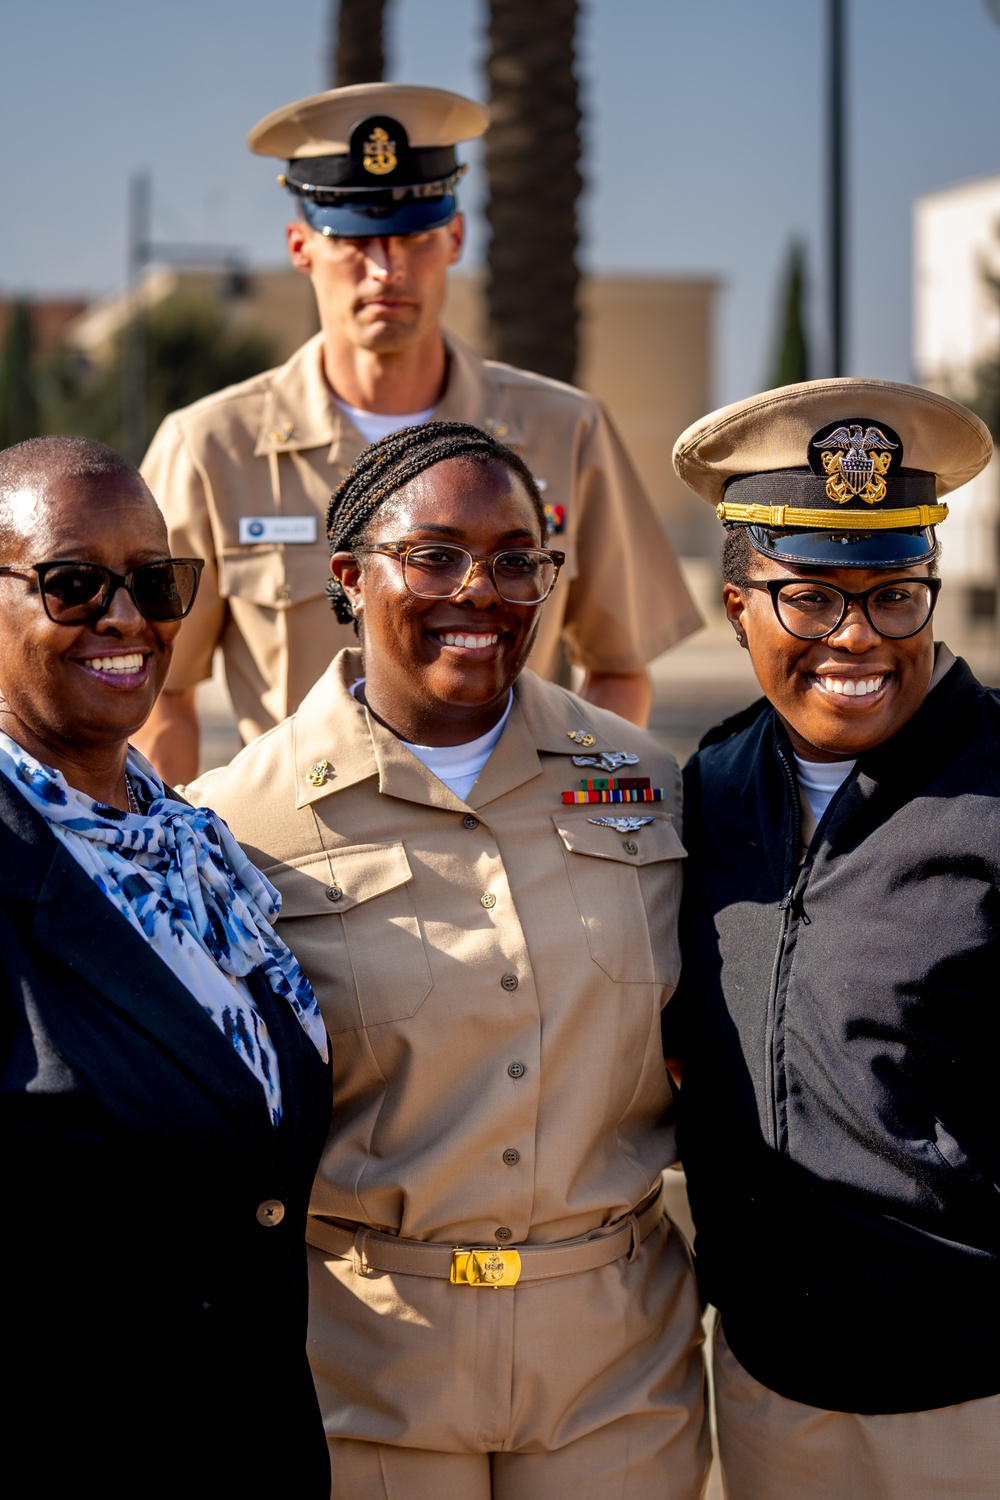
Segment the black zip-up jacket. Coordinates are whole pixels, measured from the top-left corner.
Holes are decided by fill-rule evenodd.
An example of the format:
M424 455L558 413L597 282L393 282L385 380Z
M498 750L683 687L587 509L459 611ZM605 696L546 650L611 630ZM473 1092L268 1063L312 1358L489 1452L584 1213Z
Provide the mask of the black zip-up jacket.
M772 708L762 700L709 735L686 769L686 892L682 915L683 982L667 1013L667 1048L684 1056L679 1138L697 1230L697 1263L705 1297L720 1309L728 1340L741 1364L762 1383L788 1398L826 1408L869 1413L926 1410L1000 1392L1000 701L958 660L899 733L861 759L824 814L801 867L799 805L790 745Z

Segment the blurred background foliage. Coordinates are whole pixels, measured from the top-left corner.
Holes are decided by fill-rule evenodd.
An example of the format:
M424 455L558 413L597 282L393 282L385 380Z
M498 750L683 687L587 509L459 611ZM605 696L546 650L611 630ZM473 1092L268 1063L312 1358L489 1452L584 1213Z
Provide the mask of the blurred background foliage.
M112 342L110 358L97 365L76 349L68 348L42 362L33 357L27 308L18 303L9 321L0 373L0 446L42 433L73 433L97 439L119 449L123 448L122 415L126 349L135 329L127 325ZM151 436L165 415L219 389L255 375L277 362L271 341L259 331L230 326L222 307L212 297L176 294L142 314L142 334L147 355L145 430Z

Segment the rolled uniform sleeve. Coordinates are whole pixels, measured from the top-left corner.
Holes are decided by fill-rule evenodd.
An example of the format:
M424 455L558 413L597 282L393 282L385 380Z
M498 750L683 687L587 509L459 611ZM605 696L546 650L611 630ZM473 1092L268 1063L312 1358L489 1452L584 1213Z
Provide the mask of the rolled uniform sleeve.
M191 452L176 416L168 416L159 428L141 465L141 473L166 519L171 556L202 557L205 563L194 607L182 625L175 642L171 666L165 686L167 691L182 691L211 676L214 651L222 636L228 608L220 593L218 564L207 497L206 481Z
M597 406L581 447L576 499L578 508L576 577L571 586L562 628L572 663L592 671L623 674L641 671L649 661L699 628L702 621L687 590L676 559L623 444L605 410Z

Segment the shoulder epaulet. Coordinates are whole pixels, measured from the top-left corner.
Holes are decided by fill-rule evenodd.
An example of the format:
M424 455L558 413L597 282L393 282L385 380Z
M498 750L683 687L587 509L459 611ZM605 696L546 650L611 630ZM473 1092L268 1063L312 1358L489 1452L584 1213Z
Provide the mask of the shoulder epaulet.
M699 743L699 750L725 741L747 728L759 718L762 712L770 707L768 700L762 696L745 708L723 720L709 729Z

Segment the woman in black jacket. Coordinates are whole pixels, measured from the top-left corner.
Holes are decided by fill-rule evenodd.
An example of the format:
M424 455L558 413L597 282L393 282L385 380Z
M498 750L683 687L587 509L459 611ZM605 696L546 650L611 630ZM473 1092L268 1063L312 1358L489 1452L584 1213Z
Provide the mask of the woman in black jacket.
M326 1038L310 986L272 928L276 896L211 812L181 803L127 745L161 689L179 622L194 600L200 562L169 557L165 525L138 473L110 450L81 439L45 438L0 452L0 1131L3 1192L4 1475L8 1495L70 1494L86 1485L108 1496L210 1495L326 1497L330 1483L324 1436L306 1361L305 1212L330 1108Z
M874 380L828 380L778 389L708 416L677 440L675 467L726 523L724 600L738 643L749 651L765 698L709 734L686 771L683 971L665 1045L683 1060L679 1144L688 1174L702 1291L719 1310L716 1363L720 1447L729 1500L911 1500L915 1496L995 1497L1000 1491L1000 1137L996 1114L995 1060L1000 1049L1000 702L932 634L940 497L981 470L992 452L986 428L966 409L924 390Z

